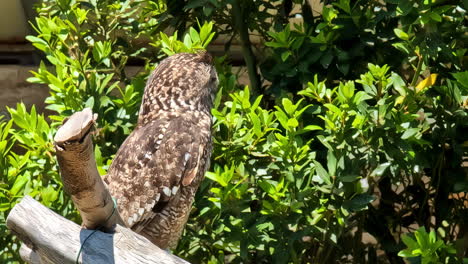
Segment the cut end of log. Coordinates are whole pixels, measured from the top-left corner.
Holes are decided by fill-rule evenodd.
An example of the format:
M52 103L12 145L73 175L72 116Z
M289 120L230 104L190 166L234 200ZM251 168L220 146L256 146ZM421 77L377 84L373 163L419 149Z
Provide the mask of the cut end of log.
M91 108L86 108L81 111L74 113L69 119L65 120L63 126L59 128L54 138L55 144L61 147L65 142L69 142L78 141L85 137L89 132L93 126L97 118L97 114L93 114Z

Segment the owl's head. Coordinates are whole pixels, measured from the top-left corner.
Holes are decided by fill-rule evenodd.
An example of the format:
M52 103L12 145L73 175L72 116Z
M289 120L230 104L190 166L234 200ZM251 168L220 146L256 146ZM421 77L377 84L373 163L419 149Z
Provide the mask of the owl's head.
M196 54L186 53L181 53L173 55L165 59L158 65L149 78L146 85L140 115L156 111L201 110L209 112L213 104L214 97L217 90L218 82L217 73L212 63L212 58L210 54L206 52L201 52Z

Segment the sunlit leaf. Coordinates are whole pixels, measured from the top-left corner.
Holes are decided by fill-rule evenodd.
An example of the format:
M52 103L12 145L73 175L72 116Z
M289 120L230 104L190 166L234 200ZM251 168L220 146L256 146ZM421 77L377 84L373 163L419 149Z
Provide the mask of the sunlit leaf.
M419 92L426 88L434 85L437 79L438 74L432 74L426 78L419 83L416 87L416 91Z

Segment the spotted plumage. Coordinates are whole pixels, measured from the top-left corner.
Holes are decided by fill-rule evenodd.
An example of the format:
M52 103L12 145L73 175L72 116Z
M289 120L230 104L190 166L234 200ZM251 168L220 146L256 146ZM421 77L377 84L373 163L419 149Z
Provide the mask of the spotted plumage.
M116 198L120 214L127 225L150 240L161 248L171 248L176 245L188 218L195 193L208 167L212 148L211 135L211 109L218 82L217 74L211 63L211 56L207 53L192 54L182 53L167 58L161 62L148 79L143 98L137 126L120 148L108 172L107 181L111 194Z

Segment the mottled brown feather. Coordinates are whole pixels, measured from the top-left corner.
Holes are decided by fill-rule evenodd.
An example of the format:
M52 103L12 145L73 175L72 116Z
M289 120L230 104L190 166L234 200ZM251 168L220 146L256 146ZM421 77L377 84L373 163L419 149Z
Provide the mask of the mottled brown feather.
M108 172L109 191L116 198L120 214L129 227L143 235L162 248L172 247L176 245L188 217L195 193L209 165L209 158L211 154L211 116L210 111L217 86L217 75L211 64L211 57L208 53L194 54L183 53L172 56L162 61L149 78L146 86L137 126L121 146Z

